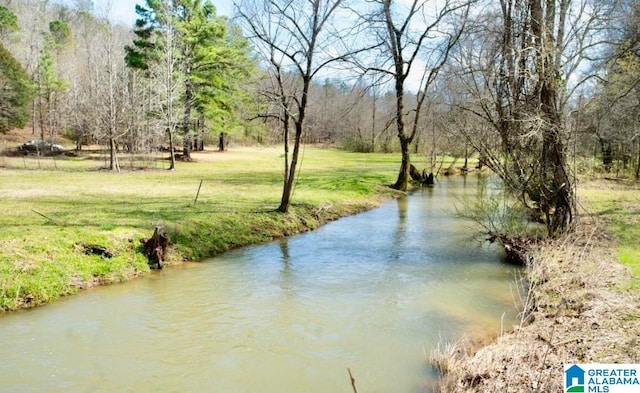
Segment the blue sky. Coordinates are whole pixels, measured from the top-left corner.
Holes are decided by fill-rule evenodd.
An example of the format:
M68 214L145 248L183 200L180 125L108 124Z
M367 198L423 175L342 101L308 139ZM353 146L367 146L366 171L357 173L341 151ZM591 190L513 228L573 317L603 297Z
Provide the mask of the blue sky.
M111 0L112 4L112 9L111 13L116 20L126 23L128 25L133 25L136 19L135 8L135 4L144 4L145 0ZM233 4L232 0L213 0L213 4L216 6L218 15L225 15L229 16L232 12L233 8ZM94 0L97 9L101 3L106 4L110 1L108 0Z
M114 20L124 23L127 25L132 26L137 16L135 12L135 4L144 4L146 0L94 0L94 6L97 14L103 14L108 11L106 9L110 3L111 9L109 13ZM212 0L213 4L216 6L218 15L231 15L233 8L233 0ZM56 2L71 4L73 4L73 0L59 0Z

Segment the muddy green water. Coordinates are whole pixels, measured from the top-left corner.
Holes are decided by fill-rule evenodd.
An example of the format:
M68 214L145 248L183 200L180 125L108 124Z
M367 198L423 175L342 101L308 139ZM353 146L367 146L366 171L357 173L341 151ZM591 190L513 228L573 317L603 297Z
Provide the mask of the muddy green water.
M471 241L469 223L452 217L457 197L476 194L477 178L444 179L436 186L403 199L388 201L378 209L331 223L318 230L282 241L237 250L203 262L170 269L124 284L94 289L38 309L19 312L0 317L0 392L353 392L346 369L351 368L360 392L424 392L436 378L424 358L439 342L464 336L495 334L515 320L516 269L502 263L498 249Z

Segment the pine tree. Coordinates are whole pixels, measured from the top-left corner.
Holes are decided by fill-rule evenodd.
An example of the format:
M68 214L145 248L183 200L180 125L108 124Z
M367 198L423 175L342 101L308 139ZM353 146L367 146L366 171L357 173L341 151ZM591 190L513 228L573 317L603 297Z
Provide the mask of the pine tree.
M126 48L128 65L145 71L148 75L151 69L160 65L167 56L171 56L178 65L172 71L175 75L175 79L181 81L180 104L182 108L182 133L184 137L183 156L188 159L195 143L193 113L197 113L199 118L213 120L220 124L225 117L232 118L236 100L239 82L246 79L253 69L253 64L250 59L247 41L240 35L237 29L229 29L227 18L216 16L216 9L210 1L194 0L176 0L169 2L157 0L146 0L146 7L137 6L136 11L140 17L136 23L134 32L136 36L133 45ZM171 34L172 46L168 47L167 34Z
M40 127L41 140L45 140L45 130L52 139L56 130L56 123L54 115L56 113L57 99L57 94L64 91L68 88L68 81L58 76L55 67L55 61L62 50L70 45L72 38L71 29L67 23L59 21L54 21L49 24L49 31L44 34L45 38L45 45L40 54L38 61L38 68L35 82L37 97L37 103Z
M31 100L33 91L28 76L23 68L20 64L0 42L0 133L4 133L15 127L24 127L29 118L29 104ZM19 29L17 17L4 6L0 6L0 39Z
M3 6L0 6L0 40L11 33L19 30L18 20L16 15L12 13L9 9Z
M15 127L24 127L29 118L29 106L33 91L28 76L22 67L14 57L0 44L0 132L4 133Z

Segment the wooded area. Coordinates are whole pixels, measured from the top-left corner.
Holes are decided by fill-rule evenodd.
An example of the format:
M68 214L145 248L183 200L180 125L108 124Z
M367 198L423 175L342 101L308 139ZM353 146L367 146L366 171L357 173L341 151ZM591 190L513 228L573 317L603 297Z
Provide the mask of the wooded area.
M323 0L244 0L236 2L236 18L218 17L213 2L198 0L145 0L136 9L139 19L134 26L124 26L97 12L91 0L76 0L70 7L43 0L0 0L0 81L0 132L29 126L34 138L54 143L62 136L75 142L77 150L86 145L102 145L109 154L109 169L119 171L118 155L165 150L175 170L177 158L189 160L191 150L218 145L221 134L238 143L282 144L284 152L282 211L287 211L300 162L301 144L314 143L362 152L400 152L400 169L393 188L407 190L412 164L426 177L440 175L438 158L447 155L466 160L472 154L501 178L507 191L544 221L551 236L571 228L575 213L575 175L578 170L597 170L640 179L640 72L638 23L640 6L636 1L556 0L447 0L377 1Z

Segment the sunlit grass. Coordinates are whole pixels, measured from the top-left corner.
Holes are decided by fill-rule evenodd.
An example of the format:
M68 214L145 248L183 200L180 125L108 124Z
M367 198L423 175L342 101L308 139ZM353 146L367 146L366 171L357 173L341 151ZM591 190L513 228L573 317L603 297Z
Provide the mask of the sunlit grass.
M580 194L585 202L587 209L597 216L606 219L617 246L617 257L620 262L630 267L633 274L632 287L640 290L640 191L636 185L626 185L611 181L602 180L586 183L580 190Z
M393 193L386 186L394 181L399 164L399 155L349 153L335 150L304 148L301 173L296 183L290 213L283 215L275 211L280 202L282 182L282 151L276 148L254 149L243 148L224 153L207 152L194 154L195 162L179 162L176 172L165 171L166 161L151 162L152 169L127 171L127 156L121 158L122 174L101 170L105 163L102 156L63 158L0 157L0 203L3 209L0 218L0 311L41 304L97 282L114 282L149 271L140 251L140 238L151 235L156 225L163 225L175 245L174 259L199 259L239 246L266 241L316 227L324 222L371 207ZM83 245L98 245L112 251L113 258L85 254ZM202 185L196 204L195 198L201 181Z

